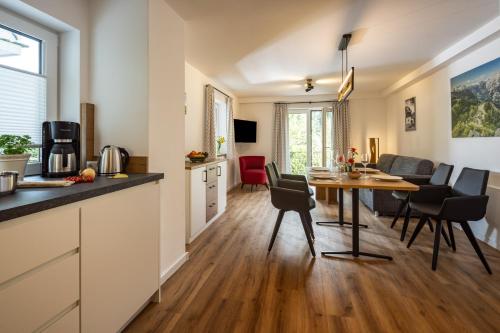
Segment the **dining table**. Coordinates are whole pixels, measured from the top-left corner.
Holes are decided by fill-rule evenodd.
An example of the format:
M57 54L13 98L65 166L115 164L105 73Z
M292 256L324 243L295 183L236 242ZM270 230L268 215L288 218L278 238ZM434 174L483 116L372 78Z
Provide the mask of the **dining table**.
M374 170L370 175L366 175L358 179L353 179L349 177L347 173L330 173L329 179L324 173L321 177L311 171L308 172L308 183L312 186L323 189L339 189L339 221L331 222L320 222L317 224L336 224L343 225L348 224L352 226L352 247L350 250L338 251L324 251L320 253L323 255L350 255L356 258L360 256L372 257L389 260L393 260L391 256L361 251L360 250L359 227L367 225L361 225L359 219L359 190L364 189L413 192L419 190L419 186L411 183L402 179L384 180L380 179L390 175L388 175L380 171ZM343 220L343 190L352 190L352 222L350 223Z

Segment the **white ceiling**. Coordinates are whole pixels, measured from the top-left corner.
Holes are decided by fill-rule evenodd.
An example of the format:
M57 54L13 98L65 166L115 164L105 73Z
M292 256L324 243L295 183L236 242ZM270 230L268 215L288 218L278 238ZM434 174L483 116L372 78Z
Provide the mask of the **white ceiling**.
M225 85L240 97L259 96L283 96L304 95L304 78L327 79L327 84L319 84L308 94L328 94L336 92L340 80L341 54L337 49L342 34L353 32L353 38L349 46L349 65L356 68L355 89L357 93L378 93L443 50L499 15L499 0L493 0L270 0L166 0L186 22L186 60L207 75Z

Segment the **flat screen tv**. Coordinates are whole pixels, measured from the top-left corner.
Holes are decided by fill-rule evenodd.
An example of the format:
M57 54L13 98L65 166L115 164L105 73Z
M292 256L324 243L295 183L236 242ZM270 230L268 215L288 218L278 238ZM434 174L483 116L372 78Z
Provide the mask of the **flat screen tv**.
M235 138L235 142L245 143L256 143L256 138L257 122L237 119L234 119Z

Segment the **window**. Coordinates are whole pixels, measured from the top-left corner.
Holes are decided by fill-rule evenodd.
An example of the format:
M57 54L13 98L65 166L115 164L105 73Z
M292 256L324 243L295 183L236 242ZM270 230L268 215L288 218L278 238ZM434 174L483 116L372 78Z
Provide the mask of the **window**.
M297 174L306 174L306 167L315 166L325 166L332 167L333 151L332 114L332 108L322 108L320 109L289 109L288 120L288 136L290 168L292 173Z
M217 155L222 155L227 154L228 115L227 104L227 97L217 92L215 95L215 103L216 125L216 129L217 151Z
M26 171L27 175L40 173L41 169L40 153L42 124L47 119L56 120L58 112L57 75L57 50L58 38L56 34L22 19L7 12L0 10L0 134L29 135L33 143L32 155Z

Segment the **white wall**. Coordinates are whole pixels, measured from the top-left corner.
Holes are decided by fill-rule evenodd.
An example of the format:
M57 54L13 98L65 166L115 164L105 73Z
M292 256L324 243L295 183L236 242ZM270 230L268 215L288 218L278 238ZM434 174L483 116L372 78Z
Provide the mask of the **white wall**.
M204 140L203 136L205 125L205 86L209 84L221 90L233 98L233 111L235 115L238 113L238 99L229 89L206 75L193 66L186 62L185 65L185 92L186 108L187 112L185 118L185 155L193 150L200 151L204 151ZM228 162L228 180L227 185L229 189L236 184L236 166Z
M184 21L162 0L149 0L149 168L151 172L161 172L165 173L166 180L162 181L161 190L162 223L161 234L161 262L162 276L168 275L174 265L185 257L185 194L184 151L184 72Z
M148 37L148 1L98 0L90 0L90 6L90 49L90 70L91 76L90 101L96 105L95 122L95 148L98 152L104 145L109 144L125 147L131 155L140 156L147 156L148 152Z
M350 100L351 124L351 145L363 151L368 149L368 137L379 137L381 154L386 151L386 119L385 100L381 98L362 98ZM257 121L257 143L236 143L237 149L239 155L264 155L269 163L272 159L272 134L273 124L274 104L270 102L256 103L240 103L238 118L248 120ZM309 105L305 104L306 108Z
M456 60L429 76L406 88L387 97L387 150L393 153L428 158L436 162L445 162L455 165L452 181L456 178L462 168L466 166L500 172L500 154L498 154L500 145L500 138L451 138L451 118L450 79L455 76L496 58L500 56L500 39L497 38L485 45ZM496 235L500 226L500 214L491 214L491 210L500 205L500 196L496 195L495 199L489 203L490 218L487 222L471 223L476 237L486 241L491 245L500 248L499 240ZM417 130L413 132L404 132L404 100L411 97L416 97L416 104L417 116L416 120ZM490 177L490 184L495 181L493 177Z

